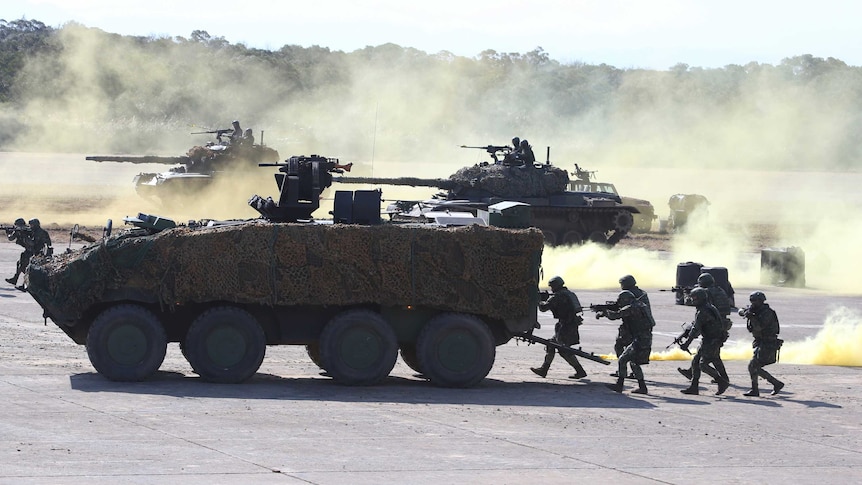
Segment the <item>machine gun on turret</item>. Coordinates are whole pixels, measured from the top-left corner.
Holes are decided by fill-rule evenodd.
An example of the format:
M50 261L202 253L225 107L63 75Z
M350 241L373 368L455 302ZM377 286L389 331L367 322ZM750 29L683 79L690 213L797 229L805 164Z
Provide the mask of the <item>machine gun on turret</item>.
M477 149L481 149L486 151L491 156L495 163L501 163L498 157L501 152L504 159L512 152L513 148L509 146L497 146L493 145L479 146L471 146L461 145L460 148Z
M309 156L293 156L281 163L258 163L259 167L279 167L279 173L275 173L275 179L279 189L279 197L277 202L270 197L264 198L255 194L247 203L260 213L264 218L273 222L296 222L302 220L310 220L313 212L319 208L321 192L332 185L332 173L341 174L351 169L353 163L340 164L338 159L313 154Z

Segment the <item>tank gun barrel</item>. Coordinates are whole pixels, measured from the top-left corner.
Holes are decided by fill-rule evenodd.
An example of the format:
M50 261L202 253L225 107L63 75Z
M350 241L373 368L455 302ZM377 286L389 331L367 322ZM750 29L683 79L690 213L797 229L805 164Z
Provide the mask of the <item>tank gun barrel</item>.
M142 164L164 164L168 165L185 164L190 163L190 158L187 156L172 157L150 156L86 156L86 160L101 162L116 162Z
M355 184L363 184L386 185L401 186L424 187L434 187L446 190L453 190L459 185L448 179L442 179L438 178L428 179L413 177L388 178L382 177L339 177L332 180L336 182Z

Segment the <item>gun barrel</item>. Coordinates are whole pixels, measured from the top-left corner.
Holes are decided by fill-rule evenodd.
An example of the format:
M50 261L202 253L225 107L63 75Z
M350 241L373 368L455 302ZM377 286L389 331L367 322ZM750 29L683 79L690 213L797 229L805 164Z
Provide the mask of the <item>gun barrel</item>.
M101 162L115 162L141 164L164 164L169 165L184 164L190 162L190 158L187 156L171 157L151 156L86 156L86 160Z
M365 184L386 185L401 186L424 187L434 187L449 190L453 189L457 186L453 182L447 179L427 179L412 177L386 178L379 177L339 177L332 180L336 182L355 184Z

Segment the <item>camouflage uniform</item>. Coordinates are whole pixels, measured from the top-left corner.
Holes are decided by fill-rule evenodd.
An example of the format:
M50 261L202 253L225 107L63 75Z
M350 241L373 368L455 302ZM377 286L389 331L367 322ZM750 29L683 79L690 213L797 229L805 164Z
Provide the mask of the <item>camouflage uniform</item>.
M780 327L776 312L765 302L765 295L761 292L753 292L750 298L751 306L739 311L740 315L747 319L747 328L754 338L753 345L754 350L753 357L748 366L752 384L751 390L743 395L750 396L759 396L758 378L763 377L773 385L772 395L777 394L785 385L762 368L776 362L778 358L778 353L783 342L778 336Z
M8 236L10 240L14 240L16 244L18 244L25 248L21 255L16 265L16 271L14 277L5 280L15 286L20 275L26 270L32 256L42 254L50 254L53 250L51 243L50 235L42 228L38 219L33 219L29 221L30 225L30 231L25 231L26 226L21 226L21 229Z
M708 302L708 291L703 288L696 288L690 293L697 309L694 322L687 341L681 345L682 350L687 350L692 341L699 336L703 336L701 345L692 362L692 377L690 386L680 392L695 395L699 393L699 380L702 371L711 376L718 384L717 396L721 394L729 387L729 382L719 374L716 368L723 365L720 356L720 351L726 336L720 313L713 305Z
M730 299L722 288L716 285L713 276L708 273L702 273L698 278L698 284L694 288L703 288L707 290L708 296L708 302L715 306L722 318L722 322L725 332L723 342L726 342L729 337L729 331L732 326L732 323L729 317L732 306ZM715 362L716 369L721 377L729 382L729 377L722 361ZM691 368L687 369L678 368L678 371L691 381L693 365Z
M636 300L644 304L652 320L650 300L647 293L636 285L636 281L632 275L625 275L619 279L621 290L626 290L632 293ZM619 357L624 349L631 343L633 339L625 324L621 324L618 330L618 334L614 346L615 354ZM616 373L611 375L616 377Z
M575 293L566 288L561 278L556 277L551 279L553 294L547 301L539 303L539 309L544 312L550 310L557 320L554 337L549 340L567 346L579 344L579 327L583 321L582 317L578 314L582 312L581 305ZM541 367L530 369L540 377L545 377L558 351L553 347L547 345L545 358ZM576 373L570 378L579 379L587 375L584 369L577 359L575 355L568 353L561 353L562 357L575 369Z
M617 302L620 307L618 311L607 311L606 315L610 320L622 319L622 325L632 337L631 343L629 343L619 356L617 376L617 383L608 386L616 392L622 392L627 367L630 366L640 387L632 392L646 394L647 390L641 365L648 364L651 351L652 337L652 330L655 324L650 311L646 304L638 300L630 290L623 290L618 297Z
M18 277L26 268L33 253L31 250L31 238L29 229L23 219L19 217L14 224L14 230L7 233L7 238L16 244L23 247L24 251L20 255L19 260L16 264L16 270L14 276L6 279L7 282L13 285L17 284Z

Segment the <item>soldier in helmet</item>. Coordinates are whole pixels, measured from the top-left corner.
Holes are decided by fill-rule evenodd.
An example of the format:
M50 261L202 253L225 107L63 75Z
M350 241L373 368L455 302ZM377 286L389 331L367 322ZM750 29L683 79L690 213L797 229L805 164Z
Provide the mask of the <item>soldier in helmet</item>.
M722 395L729 386L729 382L719 374L716 368L723 364L715 364L721 361L720 353L725 337L725 332L721 316L718 311L708 300L708 293L705 288L697 287L691 291L690 297L696 308L695 319L687 340L680 347L687 351L692 341L699 336L703 336L702 342L699 349L693 358L692 367L692 377L690 386L680 391L685 394L695 395L699 394L699 382L701 371L706 373L712 377L718 385L717 395Z
M633 275L625 275L619 279L620 290L626 290L631 292L635 297L639 301L645 305L652 319L650 301L646 292L638 287L636 280ZM625 325L621 323L618 329L618 335L616 339L614 347L615 353L619 358L623 351L632 341L632 337ZM618 373L615 372L610 375L613 377L618 377ZM631 374L628 378L635 378Z
M232 123L233 130L230 136L230 140L231 144L239 143L242 139L243 135L243 131L238 120L234 120Z
M536 159L531 146L526 139L520 141L517 158L524 164L531 165L535 163Z
M49 234L42 228L39 220L35 218L30 220L26 226L22 217L15 221L15 222L16 231L9 235L10 240L14 239L17 244L21 245L24 249L16 265L16 271L13 277L5 279L9 283L15 286L20 275L26 270L32 256L42 254L47 255L51 255L53 251Z
M553 293L548 300L539 303L539 309L544 312L550 310L558 321L555 326L555 333L551 341L564 345L569 346L579 343L579 326L584 321L581 316L582 308L577 296L565 286L564 280L558 276L549 279L549 285ZM541 367L530 368L532 371L541 377L545 378L558 350L547 345L545 358ZM561 353L561 355L577 372L569 378L578 379L585 377L587 373L574 355L569 353Z
M708 302L715 306L722 318L722 324L725 332L722 344L727 341L732 323L729 317L732 306L730 299L724 290L716 284L713 275L709 273L703 273L699 275L696 288L703 288L707 290L708 294ZM714 363L716 369L721 377L725 380L729 382L729 378L723 362L720 359ZM693 364L689 369L678 368L678 371L691 381L693 373Z
M23 218L19 218L14 221L13 227L7 231L7 238L25 249L20 255L19 260L16 264L16 270L14 276L5 279L9 284L16 285L19 275L25 270L30 258L34 254L30 251L29 244L30 244L29 229Z
M610 310L596 314L599 316L605 316L611 320L622 319L622 324L631 336L631 341L619 355L617 377L617 383L608 385L609 388L619 393L623 391L626 371L629 366L638 382L638 388L633 393L644 394L648 392L641 365L648 364L651 351L652 335L652 330L655 324L650 312L645 303L639 301L631 291L625 289L619 293L617 300L618 311Z
M754 338L753 345L754 350L753 357L748 366L752 384L751 390L743 394L747 396L759 396L758 378L763 376L773 387L772 395L778 394L785 384L769 374L763 367L776 362L778 358L778 353L783 342L778 336L780 327L776 312L770 308L769 304L765 303L766 297L763 292L755 291L749 296L750 306L739 310L739 315L747 318L747 328L752 334Z

